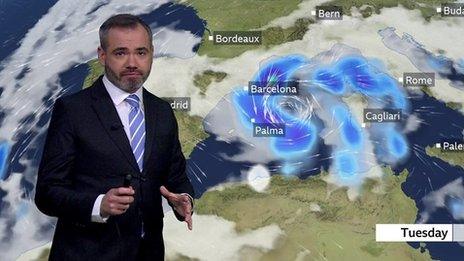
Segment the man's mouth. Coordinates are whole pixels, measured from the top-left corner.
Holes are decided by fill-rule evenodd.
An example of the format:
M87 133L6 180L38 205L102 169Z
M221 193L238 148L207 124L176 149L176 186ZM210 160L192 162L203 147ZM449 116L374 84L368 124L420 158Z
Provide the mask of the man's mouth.
M123 76L140 76L143 74L139 72L126 72L121 74Z

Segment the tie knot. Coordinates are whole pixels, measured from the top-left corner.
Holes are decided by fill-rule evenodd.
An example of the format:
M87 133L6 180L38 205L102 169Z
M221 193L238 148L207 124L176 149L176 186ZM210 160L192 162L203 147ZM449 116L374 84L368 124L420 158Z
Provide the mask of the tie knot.
M139 101L140 101L138 96L134 94L130 94L125 100L130 106L136 109L140 108L139 107Z

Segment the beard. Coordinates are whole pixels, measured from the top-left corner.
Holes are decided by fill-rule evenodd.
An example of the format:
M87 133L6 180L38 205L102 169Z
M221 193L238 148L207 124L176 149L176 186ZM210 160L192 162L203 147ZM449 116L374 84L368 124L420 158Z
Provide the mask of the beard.
M116 86L120 89L129 93L133 93L135 92L141 87L148 77L149 73L145 73L139 70L126 70L119 74L112 70L109 66L105 66L105 73L109 81L110 81ZM135 72L140 74L140 77L129 77L125 79L121 76L125 73L129 73L130 72Z

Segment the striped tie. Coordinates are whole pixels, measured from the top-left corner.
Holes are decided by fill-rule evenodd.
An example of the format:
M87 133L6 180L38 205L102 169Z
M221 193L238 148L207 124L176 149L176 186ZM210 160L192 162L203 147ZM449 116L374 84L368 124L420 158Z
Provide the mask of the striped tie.
M129 114L130 141L130 144L134 155L141 172L143 169L143 160L145 140L145 126L144 115L140 107L139 99L137 95L131 93L125 100L131 107Z

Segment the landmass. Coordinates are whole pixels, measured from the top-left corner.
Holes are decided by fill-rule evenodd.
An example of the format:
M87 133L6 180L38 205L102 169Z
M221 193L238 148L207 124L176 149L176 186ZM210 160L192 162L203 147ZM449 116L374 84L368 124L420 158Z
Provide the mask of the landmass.
M273 175L267 193L260 193L256 192L246 185L235 185L227 187L220 191L216 190L207 191L201 198L196 201L196 214L213 214L234 222L238 231L245 231L252 230L272 224L277 224L287 235L274 250L262 254L262 260L292 260L302 255L310 259L333 260L432 260L428 252L413 248L406 243L376 243L375 238L375 224L382 223L414 223L418 211L413 200L407 197L401 189L401 185L408 175L407 169L398 175L394 175L390 168L385 168L382 181L368 180L363 187L361 196L354 201L348 199L346 189L338 189L334 190L323 180L327 173L323 173L303 180L296 178L286 178L280 175Z
M194 85L200 89L200 93L203 97L204 96L208 88L213 81L217 83L222 81L228 74L224 72L220 71L206 70L199 74L194 75L194 79L193 81Z
M204 131L202 123L203 123L203 118L199 116L192 116L187 113L189 112L181 111L175 111L175 115L179 126L179 138L182 148L183 153L187 159L190 154L198 143L207 138L208 134Z
M292 12L298 8L298 6L301 2L301 0L275 0L271 1L241 0L218 0L214 1L206 0L188 0L181 3L191 6L197 11L199 17L206 19L208 29L223 30L244 31L264 26L276 18L289 15ZM228 10L225 12L221 11L223 10Z
M84 80L83 89L86 88L90 87L98 78L98 77L104 73L104 67L100 64L98 59L95 59L90 61L86 64L89 66L88 70L88 74Z
M47 249L43 249L41 253L35 261L45 261L49 260L49 257L51 248L49 247L45 248Z
M210 57L223 58L223 59L236 57L247 51L260 48L268 49L274 46L289 42L303 39L304 36L308 29L309 24L314 23L314 20L307 18L302 18L296 20L293 26L284 29L281 27L271 27L262 31L262 45L214 45L213 42L207 39L208 35L205 36L198 51L198 55L206 55Z
M196 1L185 1L184 4L193 6L201 18L207 21L207 29L211 34L215 31L247 31L258 30L273 20L280 17L286 16L298 8L301 0L281 0L265 1L243 0L220 0L212 2L205 0L200 0ZM315 21L307 17L303 19L298 19L290 28L272 27L263 30L262 35L262 45L214 45L212 41L208 40L210 33L205 33L197 55L205 55L211 57L226 59L236 57L249 50L261 48L267 48L287 42L302 39L308 28L309 24ZM228 11L226 13L216 11L219 9Z
M434 147L430 146L426 146L426 154L430 156L438 158L454 166L460 166L460 167L464 168L464 153L458 152L443 151L439 148Z
M280 27L271 27L263 31L263 43L265 47L269 48L273 46L282 44L288 42L299 40L303 39L304 36L308 30L309 25L315 22L315 21L309 18L299 18L294 22L293 26L284 29Z

